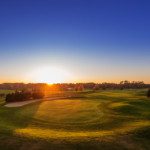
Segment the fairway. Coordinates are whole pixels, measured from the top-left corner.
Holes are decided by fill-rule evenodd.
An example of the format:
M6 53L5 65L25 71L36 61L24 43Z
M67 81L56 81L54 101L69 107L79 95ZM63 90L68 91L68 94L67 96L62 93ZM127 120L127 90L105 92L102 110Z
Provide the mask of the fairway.
M146 90L103 90L105 91L87 92L82 92L83 98L53 100L47 101L40 101L35 103L20 107L16 108L8 108L0 105L0 149L22 149L27 149L30 145L30 149L102 149L106 150L112 149L116 150L125 149L132 149L141 150L150 149L150 100L146 96Z

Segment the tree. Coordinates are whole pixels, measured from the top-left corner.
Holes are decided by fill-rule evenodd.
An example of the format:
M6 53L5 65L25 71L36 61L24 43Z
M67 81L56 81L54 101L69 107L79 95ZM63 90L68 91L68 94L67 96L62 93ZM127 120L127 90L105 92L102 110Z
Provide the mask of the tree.
M95 84L95 87L94 85L93 90L99 90L99 84Z

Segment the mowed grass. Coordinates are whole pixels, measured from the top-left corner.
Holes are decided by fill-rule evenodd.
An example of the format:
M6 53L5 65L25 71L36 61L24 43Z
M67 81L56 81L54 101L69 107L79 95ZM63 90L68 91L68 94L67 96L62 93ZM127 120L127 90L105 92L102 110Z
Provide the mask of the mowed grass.
M80 149L87 149L120 150L150 150L150 100L146 96L146 90L111 90L92 92L83 92L82 95L83 98L65 99L39 102L32 104L27 105L19 108L7 108L3 106L0 106L0 149L9 149L13 150L19 149L24 150L29 149L33 150L42 149L40 150L47 149L69 149L73 150Z

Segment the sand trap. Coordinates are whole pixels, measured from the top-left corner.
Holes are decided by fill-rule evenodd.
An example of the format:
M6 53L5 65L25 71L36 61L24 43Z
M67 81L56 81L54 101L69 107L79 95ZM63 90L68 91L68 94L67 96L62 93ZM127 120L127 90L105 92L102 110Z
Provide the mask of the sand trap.
M70 97L57 97L53 98L48 98L33 100L31 100L19 102L14 102L8 103L3 106L8 107L19 107L32 103L42 101L43 101L47 100L45 101L50 100L54 100L61 99L72 98Z
M37 102L42 100L30 100L28 101L16 102L8 103L4 106L8 107L19 107L32 103Z

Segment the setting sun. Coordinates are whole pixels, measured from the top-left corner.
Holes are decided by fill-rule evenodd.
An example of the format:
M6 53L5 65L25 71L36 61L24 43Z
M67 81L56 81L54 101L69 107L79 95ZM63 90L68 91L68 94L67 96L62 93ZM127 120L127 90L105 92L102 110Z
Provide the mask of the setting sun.
M30 76L31 80L34 82L47 83L51 84L52 83L59 83L66 82L70 79L71 75L70 73L62 69L55 67L43 66L45 67L41 67L37 68L31 72L29 76Z
M0 101L0 150L19 150L23 149L38 150L97 150L150 150L150 18L150 0L0 0Z

